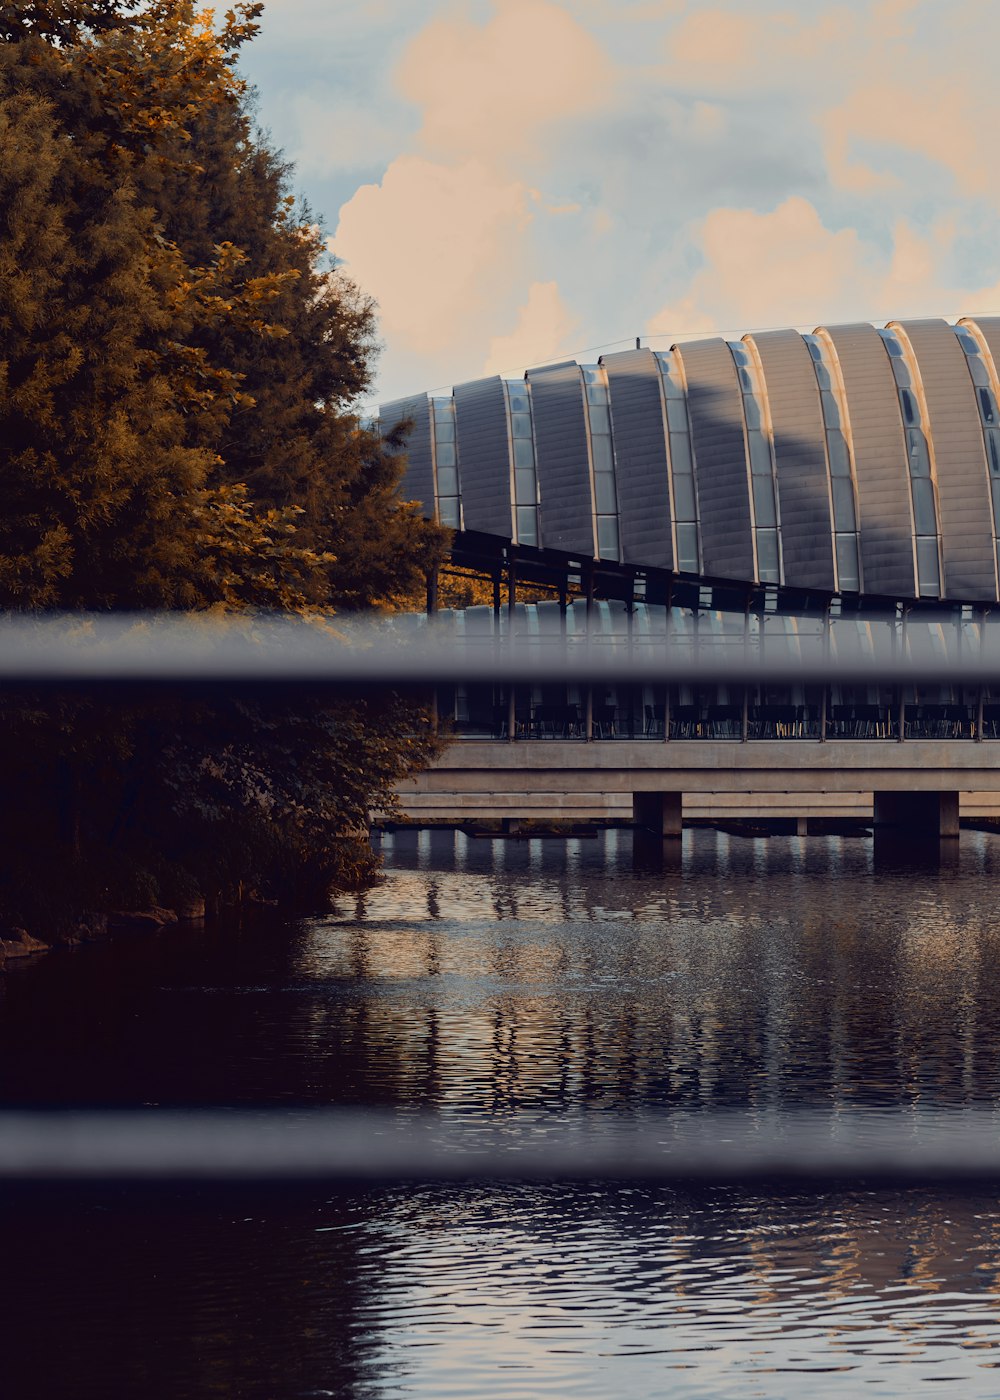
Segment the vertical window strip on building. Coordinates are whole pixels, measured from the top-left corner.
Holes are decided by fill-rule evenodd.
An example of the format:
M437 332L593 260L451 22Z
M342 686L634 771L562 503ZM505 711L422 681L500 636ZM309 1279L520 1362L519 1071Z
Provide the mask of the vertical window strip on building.
M456 529L462 529L462 513L454 397L431 399L432 453L438 518L440 523Z
M835 544L835 573L838 591L861 592L861 581L856 472L847 411L846 398L839 362L832 344L819 334L802 336L811 356L819 390L825 430L832 516Z
M998 409L996 369L988 348L980 339L978 328L963 322L952 328L966 356L966 362L973 384L981 422L991 497L997 567L1000 576L1000 415Z
M667 439L674 538L675 569L683 573L697 574L701 571L700 552L700 539L696 481L685 385L679 357L671 352L654 352L658 364L663 397Z
M764 583L781 583L781 569L777 490L773 448L767 417L762 375L753 348L745 342L727 342L735 362L741 389L750 468L753 526L758 580Z
M925 415L919 388L919 372L909 343L900 332L888 328L879 332L889 356L896 383L906 440L916 549L918 592L922 596L941 596L940 548L937 506Z
M599 365L582 365L581 369L583 377L593 473L593 495L598 558L616 561L620 561L620 543L617 492L608 382L606 371Z
M536 547L540 545L538 515L538 491L531 396L530 387L525 379L503 381L507 406L513 476L514 538L516 543Z

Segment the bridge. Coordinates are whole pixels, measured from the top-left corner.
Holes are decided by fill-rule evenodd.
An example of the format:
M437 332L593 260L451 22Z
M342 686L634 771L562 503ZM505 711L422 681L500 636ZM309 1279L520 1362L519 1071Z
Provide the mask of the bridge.
M811 820L837 818L867 819L880 826L940 837L958 836L959 818L1000 818L1000 746L959 740L877 740L814 742L799 740L646 742L625 740L590 743L558 739L536 743L458 740L450 744L430 770L400 786L403 813L418 822L506 821L509 829L525 819L552 822L629 820L659 836L680 836L683 818L734 819L793 819L804 835Z

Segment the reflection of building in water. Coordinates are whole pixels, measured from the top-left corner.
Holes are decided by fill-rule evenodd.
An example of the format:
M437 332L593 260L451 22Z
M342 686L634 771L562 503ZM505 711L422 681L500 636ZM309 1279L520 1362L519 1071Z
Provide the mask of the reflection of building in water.
M688 832L681 871L665 880L635 874L623 834L616 834L616 857L601 840L500 842L451 835L438 838L434 869L422 869L412 836L391 843L388 881L366 895L364 918L313 923L298 966L302 977L337 988L337 995L313 1010L312 1043L318 1059L346 1057L361 1087L393 1064L391 1096L452 1111L630 1107L638 1111L715 1105L954 1104L993 1098L1000 1084L1000 988L992 974L1000 948L1000 933L982 910L981 896L1000 855L993 838L971 834L963 844L964 869L949 875L872 880L865 842L818 838L757 843Z

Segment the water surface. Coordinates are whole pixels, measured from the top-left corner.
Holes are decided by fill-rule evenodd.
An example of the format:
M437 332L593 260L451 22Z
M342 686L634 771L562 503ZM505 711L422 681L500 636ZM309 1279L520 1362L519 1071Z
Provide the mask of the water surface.
M87 947L12 971L0 990L0 1101L6 1105L376 1106L523 1131L554 1117L622 1122L673 1112L890 1113L906 1125L947 1110L1000 1107L1000 920L994 915L1000 839L967 831L951 856L874 852L870 840L830 837L749 839L691 830L673 856L634 850L629 833L611 831L598 839L510 841L403 832L386 842L386 882L325 917L281 925L274 918ZM545 1184L402 1187L365 1192L172 1190L8 1193L4 1215L3 1317L21 1396L519 1396L852 1394L862 1387L893 1397L930 1382L985 1396L1000 1391L1000 1197L991 1191L713 1188Z

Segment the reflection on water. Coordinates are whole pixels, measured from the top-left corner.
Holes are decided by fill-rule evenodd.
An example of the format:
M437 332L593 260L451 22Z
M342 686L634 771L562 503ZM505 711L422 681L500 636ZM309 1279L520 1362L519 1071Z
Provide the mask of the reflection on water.
M449 833L398 833L386 843L386 882L324 917L292 926L181 933L79 951L9 975L0 1000L0 1095L5 1103L343 1103L419 1107L521 1129L540 1115L637 1115L734 1107L898 1110L915 1122L924 1110L1000 1102L1000 925L993 913L1000 839L967 831L950 864L876 863L870 840L828 837L748 839L690 830L665 863L634 852L628 832L576 840L482 840ZM25 1395L274 1396L796 1395L872 1384L894 1396L925 1380L988 1396L1000 1390L1000 1203L996 1196L923 1190L786 1193L555 1185L404 1188L336 1198L314 1191L256 1197L184 1194L154 1201L111 1191L73 1199L19 1195L6 1201L4 1310ZM40 1295L49 1344L38 1347Z

